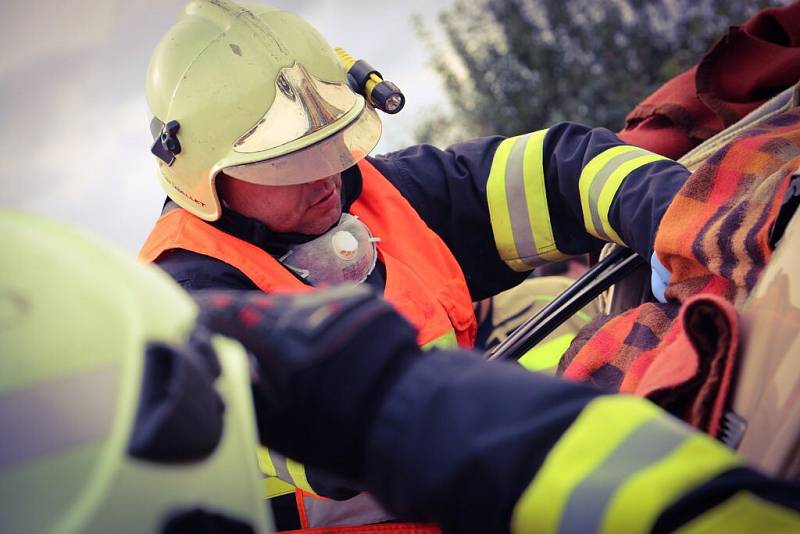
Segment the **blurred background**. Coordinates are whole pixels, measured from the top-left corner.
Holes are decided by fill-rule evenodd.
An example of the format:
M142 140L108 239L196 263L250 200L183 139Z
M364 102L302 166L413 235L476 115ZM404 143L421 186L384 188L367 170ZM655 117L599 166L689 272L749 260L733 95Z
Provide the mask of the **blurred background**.
M376 152L386 152L424 141L444 147L458 140L495 133L514 135L568 119L618 130L632 107L664 81L690 67L732 25L738 25L762 7L789 3L782 0L410 0L396 2L313 0L271 0L270 4L302 15L322 32L333 46L343 46L356 56L367 60L405 92L407 107L397 116L382 115L385 132ZM0 207L41 213L88 229L135 253L157 217L164 198L155 176L144 91L145 73L152 49L178 16L184 0L35 2L4 0L0 12L0 162Z

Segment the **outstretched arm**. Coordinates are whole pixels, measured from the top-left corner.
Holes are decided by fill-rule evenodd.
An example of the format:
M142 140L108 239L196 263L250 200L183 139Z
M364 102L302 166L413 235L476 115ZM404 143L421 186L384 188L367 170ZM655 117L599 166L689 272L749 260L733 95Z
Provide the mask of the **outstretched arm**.
M732 451L681 423L641 398L605 394L586 386L526 372L511 364L489 363L462 351L420 353L413 329L384 302L362 286L293 297L240 293L202 296L203 321L214 330L238 338L253 355L259 375L253 386L261 440L293 458L341 475L375 494L386 506L403 517L435 520L448 530L463 532L541 531L552 532L624 532L669 531L685 526L701 531L729 530L732 525L766 531L800 529L800 487L770 479L748 469Z
M676 162L624 143L608 130L564 122L547 129L512 138L488 137L457 144L443 151L426 144L369 159L402 193L430 227L441 236L462 266L474 299L484 298L517 284L535 267L543 263L597 250L606 242L616 242L631 248L645 258L650 258L658 225L667 207L690 173Z

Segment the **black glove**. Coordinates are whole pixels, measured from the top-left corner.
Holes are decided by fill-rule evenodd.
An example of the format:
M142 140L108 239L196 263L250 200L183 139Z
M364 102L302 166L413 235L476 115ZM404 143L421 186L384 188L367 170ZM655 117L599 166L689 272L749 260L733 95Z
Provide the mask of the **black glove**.
M375 413L394 381L420 352L416 342L416 331L389 304L363 286L347 286L295 295L265 295L259 292L205 292L196 295L201 310L200 321L211 330L238 339L253 356L254 366L253 392L260 438L263 443L297 460L342 474L352 481L360 481L365 439Z

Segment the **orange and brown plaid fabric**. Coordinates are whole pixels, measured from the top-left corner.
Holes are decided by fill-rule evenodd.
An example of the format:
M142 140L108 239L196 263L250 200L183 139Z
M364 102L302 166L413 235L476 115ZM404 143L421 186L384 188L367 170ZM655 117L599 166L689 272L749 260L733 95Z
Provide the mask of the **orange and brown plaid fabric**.
M668 350L686 338L685 320L678 320L682 305L693 296L702 295L721 297L734 305L740 304L753 288L770 256L769 233L778 213L791 176L800 170L800 107L762 123L734 140L713 156L689 178L668 209L660 225L655 245L660 260L674 274L666 293L669 300L666 304L648 303L614 317L600 319L587 327L565 355L559 367L559 373L566 378L592 383L602 388L623 393L636 393L642 379L655 360L669 351L670 358L680 357L680 351ZM665 387L680 389L683 395L699 395L704 382L693 377L694 391L687 391L686 384L665 382ZM709 368L700 361L696 366L698 374ZM653 384L649 384L648 391L654 391ZM657 401L659 396L647 396Z

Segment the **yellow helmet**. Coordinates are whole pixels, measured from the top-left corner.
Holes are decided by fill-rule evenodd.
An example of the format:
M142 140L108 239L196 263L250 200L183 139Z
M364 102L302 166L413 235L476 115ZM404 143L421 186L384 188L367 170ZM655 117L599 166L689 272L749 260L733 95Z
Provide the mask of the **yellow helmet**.
M0 335L0 532L149 532L207 531L203 527L249 526L251 533L272 532L257 470L256 433L246 352L236 341L219 336L210 336L196 323L197 309L192 299L160 270L141 264L102 243L49 220L22 214L0 212Z
M309 182L341 172L366 156L377 144L382 127L374 109L348 85L347 76L334 50L314 28L296 15L264 6L242 5L226 0L194 0L186 6L179 20L159 43L150 62L146 94L153 117L150 128L155 140L152 151L157 156L162 186L173 201L204 220L217 220L222 212L215 188L215 177L221 172L247 182L268 185L285 185Z

